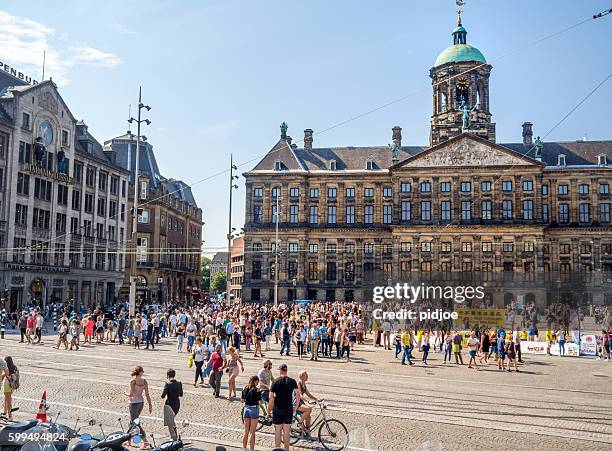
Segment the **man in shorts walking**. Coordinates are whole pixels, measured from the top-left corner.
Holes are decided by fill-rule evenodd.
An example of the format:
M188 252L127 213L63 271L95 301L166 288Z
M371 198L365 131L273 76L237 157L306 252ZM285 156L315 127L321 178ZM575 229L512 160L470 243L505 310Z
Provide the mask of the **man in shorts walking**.
M289 450L290 436L290 428L295 410L300 401L300 393L296 380L287 376L287 364L282 364L278 367L281 376L273 381L270 390L269 412L272 412L272 416L275 432L275 448L280 448L282 440L285 450Z
M480 341L475 337L475 331L471 331L470 336L467 341L470 359L469 358L468 368L472 368L472 362L477 369L478 367L476 361L476 357Z

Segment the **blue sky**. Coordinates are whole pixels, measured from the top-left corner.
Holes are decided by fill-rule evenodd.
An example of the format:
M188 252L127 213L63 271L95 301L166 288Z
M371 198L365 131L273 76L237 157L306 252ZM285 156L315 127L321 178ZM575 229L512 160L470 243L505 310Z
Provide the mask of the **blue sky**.
M430 68L438 53L450 45L455 16L453 0L361 2L346 0L268 1L179 1L133 0L129 1L5 0L0 7L0 59L40 79L43 48L47 50L47 76L53 77L76 117L85 120L100 142L125 132L129 103L136 104L138 86L142 83L145 102L151 105L151 125L145 132L153 146L163 175L193 183L228 168L230 151L239 164L263 155L278 140L280 122L287 121L293 140L300 141L306 127L319 131L395 99L408 96L405 100L315 137L315 146L354 145L383 145L391 142L391 127L402 125L404 144L427 144L431 111ZM520 141L522 122L533 121L535 134L543 135L612 69L612 51L609 47L612 15L586 24L520 52L504 55L610 7L610 1L516 0L511 2L468 0L462 20L468 31L468 43L477 46L493 66L491 78L491 108L499 142ZM612 82L606 84L546 140L612 139L611 125ZM227 175L222 175L192 186L205 217L205 253L212 253L226 245L227 211ZM241 177L234 216L234 226L239 229L244 219L244 191ZM255 166L253 162L240 167L241 172Z

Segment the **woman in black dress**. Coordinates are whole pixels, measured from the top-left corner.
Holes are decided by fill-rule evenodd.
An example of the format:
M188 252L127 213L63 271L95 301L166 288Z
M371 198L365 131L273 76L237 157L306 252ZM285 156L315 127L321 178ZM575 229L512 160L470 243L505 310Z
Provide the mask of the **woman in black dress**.
M482 355L479 360L481 364L482 364L484 360L484 364L488 363L488 357L490 349L490 340L489 333L488 329L485 329L481 335L480 342L480 349L482 353Z

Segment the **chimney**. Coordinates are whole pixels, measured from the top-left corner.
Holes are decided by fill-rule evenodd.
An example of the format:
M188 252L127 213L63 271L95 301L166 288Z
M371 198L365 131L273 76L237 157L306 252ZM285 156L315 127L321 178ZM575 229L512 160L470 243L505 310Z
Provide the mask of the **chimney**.
M392 135L393 145L390 146L392 154L392 158L391 159L393 163L399 162L399 151L401 148L401 127L396 126L392 128Z
M313 138L313 130L311 129L305 129L304 132L304 150L312 150Z
M392 137L393 143L397 145L400 149L401 147L402 136L401 134L402 128L398 126L394 126L392 130Z
M522 124L522 130L523 144L526 148L533 145L533 129L532 131L533 124L530 122L526 122Z

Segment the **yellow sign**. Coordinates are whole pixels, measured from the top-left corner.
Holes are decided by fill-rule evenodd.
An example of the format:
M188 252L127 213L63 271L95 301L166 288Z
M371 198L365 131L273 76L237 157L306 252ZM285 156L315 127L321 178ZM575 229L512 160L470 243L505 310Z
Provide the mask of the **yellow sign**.
M486 309L477 308L457 308L456 311L458 315L456 322L460 324L465 322L467 320L471 326L479 325L480 326L505 326L505 309L485 308Z

